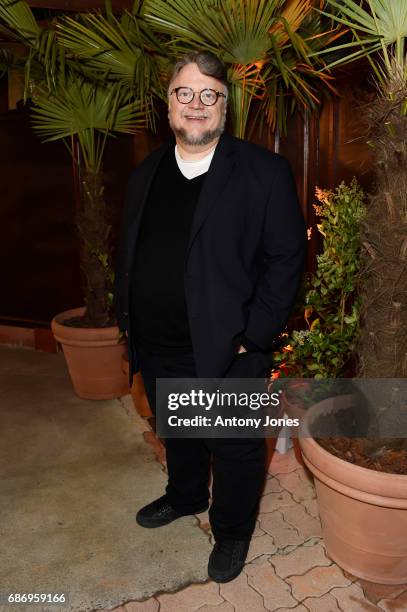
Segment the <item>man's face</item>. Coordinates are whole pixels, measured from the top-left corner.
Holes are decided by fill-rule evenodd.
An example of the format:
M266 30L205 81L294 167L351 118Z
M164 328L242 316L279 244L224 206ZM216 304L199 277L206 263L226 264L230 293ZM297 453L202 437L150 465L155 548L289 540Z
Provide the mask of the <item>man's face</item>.
M208 144L218 139L224 129L226 114L226 99L220 96L214 106L206 106L200 101L199 94L195 94L193 100L186 104L178 102L175 91L169 98L169 123L178 141L186 145L195 146L200 146ZM209 88L227 94L226 88L217 79L202 74L195 63L190 63L185 66L171 82L169 92L178 87L189 87L194 91L199 92L204 89Z

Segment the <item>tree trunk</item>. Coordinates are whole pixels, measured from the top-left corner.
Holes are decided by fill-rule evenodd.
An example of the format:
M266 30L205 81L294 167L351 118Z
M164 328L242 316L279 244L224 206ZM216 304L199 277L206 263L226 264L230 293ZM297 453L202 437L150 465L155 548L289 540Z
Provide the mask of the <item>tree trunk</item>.
M86 170L82 172L81 185L82 189L81 208L77 217L77 227L80 240L81 262L81 270L83 275L84 289L84 300L86 308L86 314L83 322L86 327L107 327L115 324L112 306L113 276L111 261L111 252L110 237L111 227L108 221L108 212L104 195L103 181L101 172L95 172L91 170Z
M376 161L376 178L375 193L371 196L363 231L364 261L362 297L363 301L361 333L358 351L360 362L359 374L363 377L370 378L384 377L389 378L405 377L407 373L407 310L406 306L407 286L407 120L406 111L407 85L404 78L396 75L386 83L386 87L372 103L369 110L370 143L374 150Z

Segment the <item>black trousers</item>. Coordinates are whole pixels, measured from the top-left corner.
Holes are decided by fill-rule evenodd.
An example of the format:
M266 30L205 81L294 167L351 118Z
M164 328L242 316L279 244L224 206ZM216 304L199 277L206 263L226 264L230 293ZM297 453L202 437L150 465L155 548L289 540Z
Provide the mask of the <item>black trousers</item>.
M264 484L266 467L266 446L264 438L250 439L229 438L225 439L166 438L166 447L168 478L166 493L172 506L183 513L193 513L207 506L209 498L209 481L212 463L212 502L209 512L210 523L215 539L250 539L255 527L259 501ZM159 356L145 350L138 348L142 376L150 405L154 413L156 408L156 378L195 378L196 374L193 354L175 352L171 355ZM226 375L228 377L256 377L265 375L264 354L251 352L237 355Z

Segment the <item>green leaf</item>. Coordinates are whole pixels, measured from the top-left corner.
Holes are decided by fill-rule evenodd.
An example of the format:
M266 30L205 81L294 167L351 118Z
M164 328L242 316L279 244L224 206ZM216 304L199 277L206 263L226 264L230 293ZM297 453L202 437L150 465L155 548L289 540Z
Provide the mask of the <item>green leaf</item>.
M255 2L243 2L235 0L145 0L143 14L156 30L172 37L168 47L174 59L187 50L202 49L214 52L227 64L231 82L230 101L234 133L242 137L246 135L249 111L255 100L260 101L256 118L261 129L264 122L273 128L285 132L287 113L293 111L298 103L303 108L314 108L319 102L316 92L317 84L323 88L329 84L329 76L318 71L324 62L314 54L331 36L330 30L324 31L319 18L315 19L312 4L298 0L287 2L280 0L259 0Z
M36 132L45 140L52 141L69 138L76 135L82 151L86 168L100 168L106 137L114 132L127 133L134 133L146 127L146 110L140 101L127 102L127 94L120 88L112 84L103 86L90 83L78 75L70 74L67 79L64 87L50 93L45 84L37 86L33 100L35 104L33 111L33 126Z

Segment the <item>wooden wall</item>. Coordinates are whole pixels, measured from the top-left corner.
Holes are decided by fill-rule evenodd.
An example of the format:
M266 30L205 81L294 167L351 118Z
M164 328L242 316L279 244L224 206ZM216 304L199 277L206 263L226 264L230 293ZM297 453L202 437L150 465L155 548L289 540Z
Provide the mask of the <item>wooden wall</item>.
M73 223L75 204L75 194L71 159L62 143L40 143L31 131L27 110L7 111L5 100L7 89L1 81L0 88L0 268L1 287L0 322L37 326L48 326L52 317L58 312L81 304L81 283L78 258L78 246ZM290 121L287 137L276 138L274 134L264 133L261 143L289 158L294 170L299 194L305 217L309 226L314 223L313 205L315 185L334 188L341 180L350 180L355 174L366 188L370 187L368 148L365 143L360 121L361 112L358 108L362 90L366 91L366 80L360 70L341 73L338 83L340 97L325 101L318 116L308 117L304 120L298 115ZM115 236L118 228L126 182L132 167L168 137L168 131L165 107L161 111L161 126L155 137L146 133L135 137L125 136L109 143L106 156L107 196L110 202ZM312 267L319 242L315 238L310 245L308 266Z

